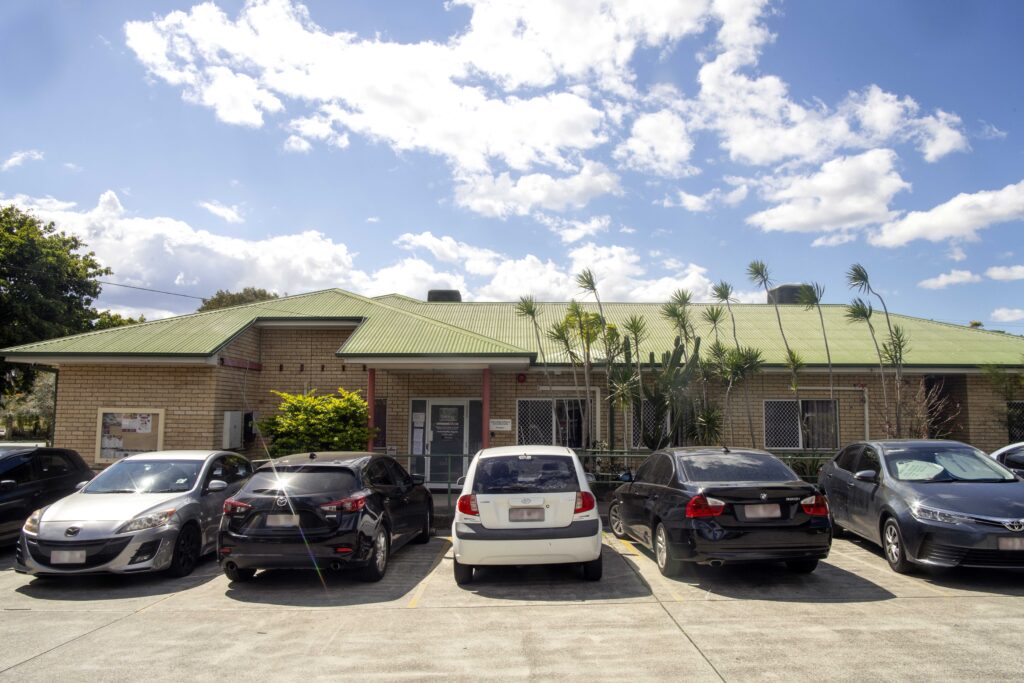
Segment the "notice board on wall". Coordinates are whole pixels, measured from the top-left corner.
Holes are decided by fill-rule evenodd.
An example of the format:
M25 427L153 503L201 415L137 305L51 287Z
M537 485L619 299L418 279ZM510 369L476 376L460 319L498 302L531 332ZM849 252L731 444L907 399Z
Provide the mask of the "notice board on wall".
M100 408L98 412L97 448L96 455L100 461L114 461L130 455L162 449L165 409L126 408Z

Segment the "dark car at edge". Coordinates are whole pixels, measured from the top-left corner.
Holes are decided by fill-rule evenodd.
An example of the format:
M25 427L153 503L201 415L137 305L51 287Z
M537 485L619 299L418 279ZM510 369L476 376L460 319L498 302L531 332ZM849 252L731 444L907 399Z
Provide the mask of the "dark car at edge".
M218 557L225 574L233 581L248 581L258 569L297 568L324 570L357 569L362 580L379 581L385 574L391 554L408 542L428 543L434 518L432 500L420 477L412 477L395 459L386 456L354 453L303 453L273 460L261 466L242 490L225 503L219 536Z
M836 528L851 532L881 546L891 569L902 574L911 571L917 565L940 567L968 566L1024 568L1024 480L980 451L962 442L934 440L896 440L853 443L820 469L819 483L829 498Z
M79 485L92 479L94 473L76 451L65 449L40 447L7 446L0 448L0 546L17 542L24 523L34 510L45 507L76 491Z
M661 573L670 576L677 573L685 562L717 566L727 563L784 561L794 572L810 572L830 553L831 529L826 501L815 485L802 481L789 467L766 451L701 448L669 449L654 453L641 464L632 480L617 488L609 508L610 527L618 538L632 538L652 550Z

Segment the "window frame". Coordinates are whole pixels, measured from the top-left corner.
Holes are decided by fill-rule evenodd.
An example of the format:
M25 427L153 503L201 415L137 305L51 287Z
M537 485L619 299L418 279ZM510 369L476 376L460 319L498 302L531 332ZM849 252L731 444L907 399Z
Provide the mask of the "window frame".
M1024 441L1024 400L1011 400L1006 402L1007 416L1006 424L1007 432L1007 443L1014 443ZM1014 418L1019 418L1019 423L1015 422Z
M841 442L840 429L839 398L764 398L762 402L762 441L766 450L791 451L803 451L813 449L804 443L806 430L801 425L804 419L804 403L812 401L821 402L831 402L834 408L833 412L835 425L834 444L820 447L825 450L836 450ZM799 401L798 410L798 427L797 431L799 446L777 446L768 444L768 427L766 411L768 403L793 403Z
M584 446L570 446L566 444L558 443L559 433L557 419L557 407L559 401L576 403L578 400L581 404L584 400L573 396L554 395L556 396L528 397L520 397L516 399L515 422L516 445L547 445L572 448L580 448ZM520 439L520 405L525 402L533 402L548 403L550 407L551 421L551 444L523 444ZM600 410L593 410L595 414L590 416L592 430L592 441L597 442L600 427L598 414ZM594 406L600 406L595 401Z

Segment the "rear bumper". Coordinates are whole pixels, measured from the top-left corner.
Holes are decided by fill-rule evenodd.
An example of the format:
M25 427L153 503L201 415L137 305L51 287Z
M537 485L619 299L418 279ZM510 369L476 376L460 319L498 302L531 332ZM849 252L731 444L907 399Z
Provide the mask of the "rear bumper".
M575 521L566 527L521 529L484 529L481 525L458 522L453 523L453 550L455 558L459 563L473 566L484 565L536 565L586 562L594 560L600 556L602 543L600 519Z
M369 561L372 550L372 542L366 541L357 532L348 532L333 537L309 539L305 542L300 538L284 538L266 539L240 536L221 530L218 540L217 558L221 565L230 561L240 568L249 569L293 568L304 569L339 567L362 567ZM344 548L351 552L338 552Z
M728 563L758 562L810 559L824 559L828 556L831 545L831 529L827 520L815 520L796 527L775 527L732 529L724 529L706 522L695 523L693 528L685 529L672 544L675 558L684 561L703 563L719 562Z

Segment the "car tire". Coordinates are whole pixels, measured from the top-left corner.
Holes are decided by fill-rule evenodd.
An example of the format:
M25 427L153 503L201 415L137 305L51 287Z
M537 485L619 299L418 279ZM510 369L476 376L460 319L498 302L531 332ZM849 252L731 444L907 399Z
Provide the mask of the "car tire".
M625 524L622 515L622 503L616 501L609 507L609 527L616 538L621 539L627 539L628 535L625 529Z
M653 538L653 547L656 563L661 574L667 577L673 577L678 575L681 570L681 563L673 557L671 547L667 540L667 532L664 524L659 522L656 526Z
M458 560L454 560L454 576L455 582L459 585L465 585L471 583L473 579L474 570L473 566L460 563Z
M897 521L890 516L883 525L882 542L883 552L891 569L898 574L910 574L914 569L913 565L907 557L905 544Z
M428 505L423 527L418 535L413 540L414 543L421 544L429 543L433 530L433 511L432 507Z
M192 524L187 524L178 532L170 564L166 570L168 575L178 578L182 578L191 574L198 562L201 552L201 540L198 528Z
M838 524L830 512L829 519L832 530L832 538L843 538L846 534L846 530Z
M581 563L583 578L588 581L598 581L602 579L603 569L602 556L599 555L596 559L592 561Z
M386 527L379 527L375 533L373 544L373 551L367 565L360 570L359 578L366 582L379 582L386 574L390 551L389 535Z
M818 559L803 559L799 560L789 560L785 562L789 570L795 573L804 574L812 573L817 568L819 561Z
M256 573L256 569L248 568L241 568L233 565L224 567L224 574L232 583L239 582L247 582L252 580Z

